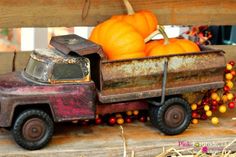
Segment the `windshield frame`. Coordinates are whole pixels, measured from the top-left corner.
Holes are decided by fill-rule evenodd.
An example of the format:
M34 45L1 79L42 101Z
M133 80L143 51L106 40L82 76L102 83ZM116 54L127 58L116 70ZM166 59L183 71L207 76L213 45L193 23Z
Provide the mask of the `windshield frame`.
M30 59L29 59L25 69L24 70L23 74L26 79L36 83L49 84L59 84L64 83L75 84L83 82L87 82L91 81L90 70L90 63L89 59L85 58L75 58L72 60L68 60L68 62L62 62L60 61L56 63L55 64L52 60L48 59L45 60L34 57L30 57ZM53 70L55 65L60 64L77 64L81 65L82 60L85 60L82 62L86 64L85 68L88 70L85 76L81 78L62 79L57 79L53 78ZM33 75L32 74L27 72L27 69L28 65L31 69L32 63L30 66L30 63L31 61L40 63L44 64L44 66L47 65L46 73L47 78L46 79L42 79ZM69 62L70 61L72 62Z
M89 59L85 58L84 58L86 61L86 65L87 63L86 68L87 72L84 76L84 71L81 73L83 73L83 77L79 78L74 77L73 79L73 77L66 79L61 78L63 79L58 79L53 76L53 71L55 67L56 66L61 64L62 65L68 65L73 64L77 65L81 67L81 59L77 58L74 63L54 63L51 67L51 71L50 80L51 84L57 84L64 83L71 84L75 84L83 82L87 82L91 81L90 70L90 64Z

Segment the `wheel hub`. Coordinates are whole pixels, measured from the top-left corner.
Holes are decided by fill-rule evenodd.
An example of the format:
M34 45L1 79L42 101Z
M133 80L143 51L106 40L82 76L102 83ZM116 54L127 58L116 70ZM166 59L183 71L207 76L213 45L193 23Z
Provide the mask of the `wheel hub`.
M165 122L167 126L168 124L168 126L173 128L177 127L183 123L185 116L184 108L178 105L174 105L170 107L166 110L165 117Z
M36 141L42 138L44 134L46 129L45 128L45 124L41 119L37 118L33 118L28 120L27 120L23 126L22 129L22 133L24 138L30 141Z

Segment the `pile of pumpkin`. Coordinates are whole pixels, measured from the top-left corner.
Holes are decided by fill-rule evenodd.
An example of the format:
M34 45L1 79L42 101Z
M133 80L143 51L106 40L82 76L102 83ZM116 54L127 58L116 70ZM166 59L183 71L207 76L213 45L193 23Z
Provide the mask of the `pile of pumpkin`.
M200 51L199 47L195 43L185 39L168 39L163 27L158 25L158 21L155 15L151 11L143 10L145 11L134 12L132 7L128 0L123 0L127 10L128 14L126 15L119 15L113 16L109 19L97 25L93 30L89 38L92 41L102 46L104 52L109 60L114 60L134 58L139 58L149 56L160 56L173 54L177 54L189 52L198 52ZM151 40L158 32L165 38L160 40Z

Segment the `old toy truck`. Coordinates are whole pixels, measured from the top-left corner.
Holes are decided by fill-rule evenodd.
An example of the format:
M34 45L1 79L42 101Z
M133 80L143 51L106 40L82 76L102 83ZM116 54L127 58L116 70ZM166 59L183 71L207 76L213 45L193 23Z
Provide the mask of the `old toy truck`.
M94 119L96 114L103 114L121 112L132 110L149 110L151 123L161 131L168 135L173 135L181 133L189 126L191 119L191 109L188 102L182 97L182 93L200 91L224 87L224 80L223 76L225 65L225 60L224 53L220 50L214 50L202 48L202 52L158 57L151 57L132 59L109 61L103 53L102 49L99 45L75 35L60 36L53 37L50 43L55 48L35 50L31 55L25 70L21 72L14 72L6 74L0 76L0 127L10 128L17 144L26 149L33 150L42 148L47 144L53 135L54 123L66 121L73 121L87 119Z

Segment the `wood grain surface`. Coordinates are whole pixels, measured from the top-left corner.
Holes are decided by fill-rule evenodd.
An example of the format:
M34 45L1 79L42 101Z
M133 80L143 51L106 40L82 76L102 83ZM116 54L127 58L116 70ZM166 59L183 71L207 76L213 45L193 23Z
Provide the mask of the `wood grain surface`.
M76 124L63 124L57 125L54 137L47 147L36 151L28 151L21 148L15 143L9 131L0 128L0 157L11 157L15 156L34 157L38 157L42 156L47 157L55 156L60 157L109 157L113 156L116 157L123 156L123 148L124 141L121 136L121 128L117 125L112 127L107 125L93 126L95 125L87 126L79 126ZM136 157L153 157L159 154L163 151L163 148L167 149L173 147L177 149L187 149L192 148L194 152L198 152L204 145L208 146L208 152L219 152L223 150L223 148L235 139L236 139L236 121L232 121L232 117L236 117L235 111L230 111L222 115L218 115L220 118L220 124L216 126L212 125L209 120L203 121L196 125L191 124L189 128L182 134L174 136L166 136L161 133L148 122L144 123L139 122L135 122L131 124L124 124L123 126L125 141L127 145L127 153L130 157L132 151L134 151ZM236 152L236 143L230 146L229 149ZM188 154L192 154L189 151Z

